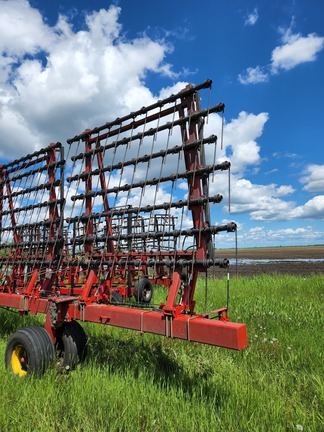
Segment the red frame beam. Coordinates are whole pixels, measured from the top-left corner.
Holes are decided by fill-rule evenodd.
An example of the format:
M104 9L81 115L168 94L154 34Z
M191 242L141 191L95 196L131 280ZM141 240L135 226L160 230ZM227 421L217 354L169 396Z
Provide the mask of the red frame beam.
M57 297L44 298L31 297L14 294L0 293L0 305L17 309L22 313L31 312L32 314L43 313L47 314L50 306L50 302L55 303L58 309L58 318L69 321L73 319L135 330L141 333L151 333L177 339L181 339L193 342L197 342L237 350L241 350L247 346L247 333L245 324L230 322L225 319L216 320L207 318L202 315L192 315L180 314L176 316L166 315L163 310L155 311L129 308L118 306L94 304L75 304L75 299L71 297L64 299ZM54 335L53 329L58 323L53 324L50 320L46 320L46 328Z

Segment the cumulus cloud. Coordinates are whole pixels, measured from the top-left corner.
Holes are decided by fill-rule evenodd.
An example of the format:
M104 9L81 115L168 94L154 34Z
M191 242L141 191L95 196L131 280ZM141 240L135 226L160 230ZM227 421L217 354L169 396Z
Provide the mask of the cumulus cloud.
M239 115L237 119L233 119L225 126L224 135L224 140L226 144L231 150L231 154L232 172L244 172L247 166L259 164L261 159L260 152L260 147L256 140L262 135L265 125L269 118L269 114L264 112L256 115L251 113L249 113L242 111Z
M286 199L296 191L291 185L283 185L279 186L275 184L261 185L255 184L244 178L233 176L232 181L233 186L231 196L231 212L239 214L250 213L250 220L259 221L286 221L294 219L309 219L320 220L324 219L324 195L318 195L301 205L297 205L294 201Z
M206 136L217 133L218 136L217 161L220 162L230 157L232 166L232 171L237 172L244 173L248 166L253 165L257 165L261 162L260 150L260 146L257 141L262 134L269 117L268 113L264 112L258 114L248 113L242 110L236 118L232 119L224 124L223 137L223 150L221 150L222 120L221 116L217 114L211 114L204 129ZM206 153L207 159L211 161L214 159L214 146L207 146Z
M275 184L263 185L254 184L249 180L241 178L235 178L235 175L232 180L233 188L231 195L231 209L232 213L242 214L243 213L250 213L251 220L266 221L271 219L284 220L287 212L294 208L294 203L290 201L285 201L281 198L288 196L294 192L293 186L279 186Z
M300 182L305 185L302 189L309 192L323 192L324 190L324 165L310 164L306 169L306 175L301 178Z
M0 104L0 127L2 131L2 142L0 154L3 158L11 159L16 156L47 145L53 141L64 141L68 137L81 133L85 128L99 125L138 108L139 100L142 105L149 105L154 101L154 97L144 83L147 73L152 72L164 75L172 76L171 66L164 62L165 57L171 48L167 43L155 41L145 36L127 41L122 32L122 27L118 21L120 9L115 6L85 15L84 30L75 31L65 16L61 16L54 28L45 24L38 10L31 7L26 0L14 0L9 2L0 1L0 14L5 17L0 30L0 77L1 81Z
M246 70L246 71L238 76L239 82L242 84L254 84L263 82L267 82L269 79L269 73L265 72L260 66L256 66L255 68L249 67Z
M280 69L289 70L302 63L315 61L319 52L324 48L324 37L318 36L314 33L309 34L305 37L300 34L293 34L290 28L284 31L282 38L283 45L277 47L272 51L271 58L271 73L277 73Z
M218 149L217 163L229 158L231 162L231 187L230 208L232 214L249 214L250 220L266 222L308 218L319 219L323 218L324 207L322 197L316 197L302 205L298 205L290 198L296 191L292 185L279 185L274 183L266 184L257 184L248 179L248 175L253 175L258 166L262 162L260 146L257 139L263 134L264 128L269 118L268 113L261 113L257 115L245 112L241 112L238 117L225 124L224 129L224 150ZM300 180L307 185L303 188L309 190L321 187L323 176L323 166L317 165L310 165L307 170L307 175ZM215 181L210 181L210 189L212 194L221 193L224 197L224 208L229 209L228 196L228 172L219 173L218 173ZM208 123L205 127L206 136L212 131L221 131L221 117L215 114L210 116ZM206 148L207 160L212 161L214 148Z
M0 9L2 21L0 29L0 52L5 53L14 61L20 59L26 54L34 55L41 50L49 50L55 39L55 31L45 24L41 15L37 9L32 8L27 0L13 0L9 1L0 1Z
M324 195L320 195L315 197L307 202L302 206L298 206L294 208L290 215L293 218L316 219L324 220Z
M294 219L305 219L324 220L324 195L318 195L301 205L296 205L295 201L288 199L297 191L290 185L264 184L256 184L249 180L240 173L231 174L231 190L230 205L231 213L236 214L249 214L250 220L255 221L269 222L272 221L286 221ZM228 200L227 180L224 173L222 180L210 185L213 193L219 192L225 197L224 206L228 209L227 199ZM316 168L322 168L322 166L316 166L310 165L307 171L311 173L307 180L308 187L314 187L319 187L316 178L321 176L321 170Z
M279 28L279 33L281 34L280 45L274 48L271 54L270 64L266 66L249 67L242 73L237 76L240 83L246 85L251 84L255 84L268 81L270 76L278 73L281 71L288 71L303 63L315 61L319 52L324 48L324 37L311 33L306 36L303 36L299 33L293 33L292 28L294 24L293 20L291 25L288 29Z
M323 237L323 232L320 232L312 226L292 228L284 228L275 230L273 229L267 229L267 227L263 225L264 226L257 226L243 232L239 232L239 244L252 245L259 244L270 245L289 245L293 244L306 245L316 242Z

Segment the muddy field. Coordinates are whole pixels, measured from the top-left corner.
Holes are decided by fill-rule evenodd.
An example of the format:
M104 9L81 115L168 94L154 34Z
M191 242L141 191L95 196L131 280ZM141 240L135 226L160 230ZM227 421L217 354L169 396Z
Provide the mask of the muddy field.
M275 273L286 274L291 274L305 276L312 274L324 274L324 261L315 261L320 259L324 259L324 246L306 246L304 247L281 247L265 248L243 249L238 249L237 253L238 261L237 271L239 276L252 276L262 274L271 274ZM220 258L228 258L230 261L230 274L236 274L236 253L234 249L229 249L225 250L218 250L215 255ZM245 263L241 264L240 260L277 260L274 262L271 261L267 262L247 264ZM213 272L217 276L227 274L227 270L217 269Z

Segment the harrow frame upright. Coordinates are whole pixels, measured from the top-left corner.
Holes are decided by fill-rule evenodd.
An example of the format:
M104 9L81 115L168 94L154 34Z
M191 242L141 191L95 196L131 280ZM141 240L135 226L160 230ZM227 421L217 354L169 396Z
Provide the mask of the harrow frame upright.
M212 81L208 80L197 86L189 85L180 92L165 99L67 140L67 160L64 159L64 146L57 143L0 167L0 306L17 309L21 314L46 313L45 329L50 339L40 331L28 330L27 335L33 343L40 337L43 344L43 363L48 363L49 357L53 356L52 342L61 354L61 362L73 366L82 356L87 341L79 322L87 321L120 327L239 350L247 346L246 325L229 321L227 308L220 308L210 312L196 313L195 293L197 278L213 266L228 267L228 260L214 258L213 236L221 231L236 232L236 224L212 225L210 205L220 203L223 197L219 194L211 194L209 178L219 171L229 170L230 162L216 163L215 151L218 138L214 135L203 137L204 120L212 113L224 112L224 104L200 109L200 91L211 87ZM27 373L26 358L31 355L23 342L26 335L18 334L21 350L11 342L7 346L6 361L19 376ZM167 300L151 306L155 286L163 286ZM66 343L66 333L75 341L76 350ZM212 164L205 164L212 154Z

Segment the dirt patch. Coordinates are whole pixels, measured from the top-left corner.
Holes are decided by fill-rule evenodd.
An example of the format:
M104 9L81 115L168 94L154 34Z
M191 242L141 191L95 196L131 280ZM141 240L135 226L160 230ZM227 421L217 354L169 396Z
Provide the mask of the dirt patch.
M262 274L289 274L303 276L308 276L312 274L322 274L324 277L324 261L315 261L324 258L324 246L306 246L304 247L284 247L268 248L238 249L237 254L238 260L246 259L253 260L276 260L276 262L266 262L251 264L238 264L237 271L239 276L254 276ZM228 258L230 261L230 275L236 275L236 253L234 249L227 250L216 250L216 256L220 258ZM210 274L218 277L223 277L229 270L216 268L213 272L212 268Z

